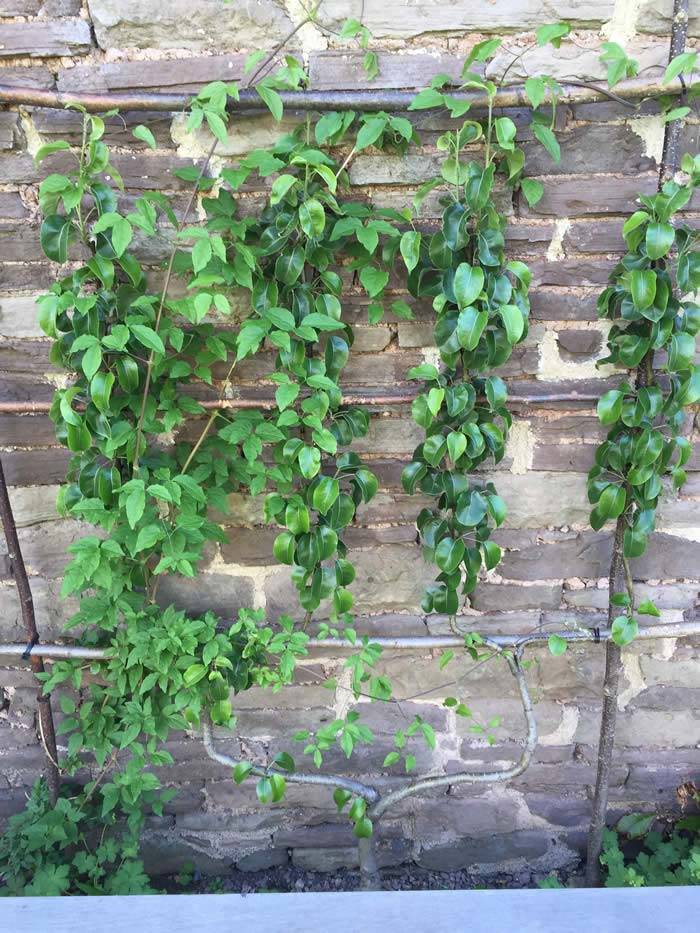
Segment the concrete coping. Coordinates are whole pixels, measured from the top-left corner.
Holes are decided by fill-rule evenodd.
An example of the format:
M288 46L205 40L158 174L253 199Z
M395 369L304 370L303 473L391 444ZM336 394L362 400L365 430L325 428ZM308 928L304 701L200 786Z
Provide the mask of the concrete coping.
M23 933L47 930L56 933L123 933L140 927L152 933L200 933L233 929L256 929L271 933L386 933L395 929L405 933L449 933L468 929L470 933L495 933L512 930L521 933L589 933L594 928L610 933L655 933L688 926L689 918L700 916L700 886L632 889L601 889L371 892L227 895L185 895L0 899L0 929Z

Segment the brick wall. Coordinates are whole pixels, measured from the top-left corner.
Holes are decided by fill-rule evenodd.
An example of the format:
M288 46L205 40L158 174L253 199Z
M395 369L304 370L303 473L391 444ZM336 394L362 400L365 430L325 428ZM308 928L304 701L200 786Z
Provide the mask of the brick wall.
M529 173L543 178L546 194L534 209L504 195L510 254L528 261L534 273L531 334L504 369L517 419L496 479L511 511L496 539L505 549L503 564L476 590L463 622L484 632L517 631L579 619L588 626L603 619L611 535L590 531L584 479L602 435L592 401L617 375L594 367L604 345L605 327L596 321L595 298L622 249L620 225L639 191L653 191L664 130L651 102L635 113L611 101L560 108L561 165L555 166L531 143L525 113L513 112L527 152ZM603 659L600 647L580 645L557 659L535 651L529 673L541 738L533 767L506 788L469 787L405 801L385 820L381 833L384 865L412 858L429 867L477 866L482 873L505 871L518 878L526 862L540 870L572 861L583 844L595 763ZM284 36L300 15L295 0L223 5L220 0L28 0L3 0L0 9L0 82L71 91L192 90L211 79L241 77L245 51ZM365 21L373 32L381 70L375 86L419 89L436 71L458 72L466 50L484 33L505 32L508 48L521 49L533 27L558 17L573 22L576 42L532 52L514 77L543 70L560 77L603 78L596 50L605 37L623 42L648 77L661 74L667 54L671 1L586 0L466 2L365 0ZM247 869L292 860L309 868L353 863L353 838L324 791L292 788L284 805L260 809L251 786L235 786L224 769L203 757L200 743L183 735L168 743L177 763L164 776L182 787L163 820L151 826L146 844L150 867L164 872L188 857L204 869L221 870L234 862ZM80 123L74 114L31 107L0 111L0 401L47 401L63 377L48 361L48 343L35 323L34 298L56 272L38 246L37 185L43 174L31 157L43 140L76 137ZM665 640L626 650L611 809L673 805L676 786L700 773L700 644ZM354 591L363 629L377 635L446 632L444 619L420 616L421 588L434 574L420 559L413 522L422 502L400 493L399 474L420 436L405 407L375 411L369 435L358 446L381 478L381 491L347 536L359 571ZM390 655L385 662L399 698L421 696L394 708L363 707L378 741L354 766L359 773L378 774L394 729L417 712L437 728L438 750L419 754L419 767L446 771L513 760L521 732L521 714L507 674L489 666L452 684L429 652ZM85 531L78 523L57 519L53 504L68 458L45 415L0 415L0 442L43 638L56 638L73 606L57 598L67 545ZM164 579L159 595L194 611L210 608L228 616L241 605L265 607L272 618L296 603L288 575L271 560L272 529L262 526L260 504L235 495L226 523L229 541L210 554L199 580ZM640 595L653 597L667 622L695 614L700 586L700 457L694 456L683 495L665 501L651 549L633 565ZM334 718L350 701L342 673L335 694L319 685L338 668L337 658L317 656L300 670L298 684L273 697L251 691L237 700L241 733L227 744L250 754L281 749L295 729ZM130 193L156 187L179 196L183 188L172 171L201 157L204 140L185 136L180 117L128 114L108 122L107 138ZM401 386L409 367L432 356L430 307L414 303L417 320L369 327L359 290L348 284L344 309L358 336L345 375L346 386L374 388ZM0 817L18 809L43 760L35 730L32 675L8 664L0 670ZM378 205L405 206L419 182L432 175L443 119L428 112L413 115L423 146L402 160L370 151L353 161L350 175L358 193ZM295 36L296 51L306 57L314 88L352 88L363 84L360 55L308 25ZM502 714L497 747L490 748L440 704L444 695L458 691L482 715ZM220 165L275 136L267 117L237 118ZM18 604L0 539L0 641L23 639ZM255 394L267 365L250 361L236 369L237 388ZM325 0L321 22L332 28L362 4ZM152 153L133 140L130 127L148 121L159 147ZM143 245L143 258L156 264L168 246L164 237ZM686 148L697 152L700 126L692 121L686 130ZM691 36L700 36L700 2L691 0ZM252 211L261 200L261 190L241 195ZM427 201L427 227L438 217L437 204ZM561 403L552 397L576 393L582 399ZM692 413L686 429L698 432Z

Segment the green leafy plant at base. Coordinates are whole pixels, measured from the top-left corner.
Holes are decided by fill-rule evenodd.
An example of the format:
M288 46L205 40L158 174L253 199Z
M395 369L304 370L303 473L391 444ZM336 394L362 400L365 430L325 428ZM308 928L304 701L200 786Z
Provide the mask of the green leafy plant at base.
M605 870L605 887L631 887L681 885L700 885L700 835L697 817L689 817L679 820L669 831L649 831L655 820L654 814L631 814L620 821L615 830L605 830L601 861ZM642 849L635 856L627 856L620 843L624 840L641 839Z
M687 407L700 400L700 369L694 362L696 336L700 327L700 307L687 296L700 288L700 242L696 231L676 219L676 214L686 206L700 182L700 157L684 156L682 166L686 182L667 181L659 193L639 197L643 207L630 216L622 229L628 252L611 276L611 283L597 300L599 317L612 321L608 339L609 355L600 361L638 370L635 384L625 381L602 396L598 404L598 418L609 430L606 441L596 450L596 461L588 476L588 497L592 505L591 524L596 531L611 519L622 523L622 554L628 591L611 594L611 603L622 611L612 622L612 638L619 646L631 642L638 629L637 615L660 616L658 609L648 599L635 607L629 560L643 555L655 526L656 511L667 479L676 491L686 482L684 466L693 452L690 442L682 433Z
M0 839L0 859L4 881L0 894L6 896L57 896L69 893L115 895L155 893L138 857L139 836L132 828L122 827L104 837L109 826L99 813L99 802L78 791L72 796L61 796L55 806L51 804L44 781L40 779L34 786L24 811L10 818L7 831ZM87 838L91 830L96 838Z

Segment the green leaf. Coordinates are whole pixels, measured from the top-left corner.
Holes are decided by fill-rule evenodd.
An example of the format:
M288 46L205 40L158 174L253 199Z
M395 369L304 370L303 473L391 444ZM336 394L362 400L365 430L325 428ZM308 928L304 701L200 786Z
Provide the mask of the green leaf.
M655 260L659 259L667 254L673 245L675 240L675 229L669 224L655 222L648 224L646 232L646 246L647 254L651 260Z
M298 456L299 467L302 475L305 479L312 479L320 470L321 457L318 448L305 445L300 450Z
M596 506L597 512L603 522L612 519L616 519L624 511L627 497L624 487L609 484L603 491Z
M81 367L88 380L91 380L100 367L102 360L102 351L99 343L93 343L84 353L81 363Z
M386 116L377 116L368 118L358 130L355 146L357 152L375 143L382 135L386 128L387 120Z
M643 600L637 608L637 612L643 615L647 615L660 618L661 614L659 610L651 600Z
M618 616L613 621L611 632L612 639L618 646L623 647L632 642L638 633L638 625L635 619L624 616Z
M40 241L42 249L46 256L53 261L62 264L67 261L69 243L73 235L73 228L70 218L57 214L46 217L41 226L40 233Z
M663 79L663 83L669 83L682 74L690 74L695 68L697 63L698 53L692 51L681 53L673 58L667 67Z
M189 687L193 686L204 678L207 673L207 668L202 663L196 663L189 666L183 673L183 679L186 686Z
M484 62L489 60L495 53L502 44L501 38L492 38L476 43L471 49L467 57L463 66L463 75L467 73L474 62Z
M474 306L466 308L460 312L457 323L456 332L460 346L468 350L474 350L479 343L481 336L488 321L488 311L479 312Z
M544 100L545 96L545 80L541 77L528 77L525 82L525 91L533 109L537 109Z
M418 93L413 99L409 105L408 110L413 110L430 109L442 107L444 102L444 95L434 88L427 88Z
M419 262L421 238L421 233L416 231L406 231L402 236L400 242L400 251L408 272L412 272Z
M517 131L515 123L509 117L500 117L495 120L495 125L496 135L499 145L503 150L510 151L514 150L514 143Z
M453 463L457 461L465 451L467 446L467 439L461 432L453 431L447 437L447 444L449 456Z
M656 813L631 813L624 816L620 819L616 825L616 830L621 833L631 838L640 838L646 835L657 818Z
M635 307L638 311L642 311L650 307L653 303L656 295L657 283L656 273L652 270L633 269L630 274L630 289L633 302Z
M133 550L134 554L153 547L163 536L163 532L160 526L156 525L148 525L140 529Z
M497 312L503 322L508 340L513 345L517 343L523 336L525 324L524 318L520 308L515 305L508 304L499 306Z
M559 656L565 653L567 649L567 643L565 639L558 635L554 634L549 636L548 641L548 646L550 653L554 656Z
M46 157L56 152L70 149L70 145L68 142L61 140L57 140L57 141L45 144L39 147L34 157L35 163L38 165Z
M366 816L364 816L356 822L354 826L354 833L357 838L370 838L373 833L373 825L371 820Z
M460 539L453 539L449 537L441 539L435 550L435 562L440 569L446 573L451 573L455 571L461 562L465 552L465 547L464 542Z
M375 298L383 291L387 284L389 279L389 273L372 265L368 265L363 267L360 272L360 281L370 298Z
M569 23L560 22L558 23L544 25L538 28L536 32L536 39L538 46L543 46L551 43L555 48L559 48L561 43L561 39L567 36L571 31L571 27Z
M472 266L467 263L461 263L456 269L454 277L454 290L459 309L461 310L473 304L482 292L484 283L484 272L479 266Z
M142 516L145 508L145 489L142 482L133 487L129 493L125 503L126 514L129 525L133 531Z
M275 392L275 397L276 403L280 411L282 411L295 401L300 391L298 384L294 383L289 383L278 386Z
M297 184L299 180L294 176L290 174L282 174L273 183L269 199L270 204L274 205L282 201L291 188Z
M321 236L325 228L326 219L324 207L318 200L312 198L304 202L299 209L299 217L300 223L304 232L308 237L317 238Z
M144 125L140 124L133 129L132 134L135 138L145 142L150 149L155 150L156 148L156 140L151 130Z
M90 392L93 402L99 411L103 413L108 413L111 394L115 379L114 375L110 372L96 372L92 379L90 386Z
M289 532L282 532L275 540L273 544L273 555L278 562L288 565L294 564L295 544L295 538L293 534Z
M602 424L611 424L619 420L621 415L624 396L622 391L618 390L608 390L599 400L597 404L597 414Z
M132 240L133 234L133 230L131 224L126 218L119 216L114 222L111 229L111 234L112 246L117 256L121 257Z
M244 761L237 763L233 769L233 778L236 784L242 783L251 772L253 767L251 763Z
M532 130L534 135L547 151L555 162L559 163L561 158L560 147L555 135L551 129L541 124L532 124Z
M434 417L437 415L444 400L445 394L445 390L442 388L433 388L429 390L427 398L427 405L429 410Z
M521 190L531 208L540 201L544 193L544 187L542 183L535 179L527 178L523 178L520 183Z
M259 84L254 88L269 110L273 117L277 122L281 121L283 114L283 105L282 100L277 92L273 89L264 84Z
M143 345L154 352L165 355L165 348L161 338L152 328L145 325L137 324L131 324L130 330L134 337Z
M312 504L314 508L323 515L326 515L337 499L339 495L340 491L338 480L327 476L322 476L314 491L312 499Z

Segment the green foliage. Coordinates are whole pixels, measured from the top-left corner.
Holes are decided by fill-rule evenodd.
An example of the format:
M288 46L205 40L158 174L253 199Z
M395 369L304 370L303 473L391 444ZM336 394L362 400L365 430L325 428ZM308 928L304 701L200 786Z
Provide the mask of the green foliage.
M439 575L424 597L423 609L455 615L459 606L459 592L466 595L474 589L481 569L491 570L500 562L500 548L489 539L492 530L503 522L506 509L493 484L475 483L468 475L490 458L496 464L503 458L511 417L506 407L506 387L501 378L489 373L507 361L514 347L527 336L529 269L521 262L507 262L504 250L505 219L496 207L496 186L516 187L523 183L524 155L515 143L516 127L508 117L492 118L491 105L486 120L469 120L438 138L438 149L445 154L438 177L424 184L417 194L415 210L429 190L444 189L441 230L428 236L416 230L402 236L401 252L409 274L407 283L413 296L432 299L436 316L435 339L444 368L420 365L408 375L425 381L425 388L412 405L413 418L425 431L425 440L414 451L412 462L403 470L402 485L409 495L417 491L437 498L437 509L423 509L417 522L425 557L438 565ZM464 86L483 90L492 104L497 86L468 71L474 60L488 60L499 46L489 41L474 50L465 65ZM443 105L457 116L449 96L432 87L415 97L412 108ZM533 126L541 142L552 151L559 148L550 129L538 123ZM483 143L483 158L479 161L463 156L464 148L477 142ZM551 40L563 32L552 31ZM538 94L531 84L529 94Z
M605 887L631 887L679 885L700 885L700 835L696 822L693 828L686 829L683 824L690 824L693 818L679 821L676 827L666 832L648 831L655 818L653 814L632 814L618 822L617 830L605 830L602 855L600 859L605 869ZM633 855L628 855L623 840L642 837L642 849Z
M76 789L72 796L61 796L55 806L51 806L45 782L40 779L34 786L24 811L10 818L7 831L0 839L0 878L3 882L0 896L57 896L70 893L85 895L123 895L155 893L138 857L138 832L132 827L118 827L112 813L106 819L94 798L90 799L90 784L82 793ZM101 831L111 826L113 830L106 838L100 839ZM92 837L97 836L97 845Z
M41 244L48 258L63 266L77 245L88 258L66 268L38 305L41 327L52 340L51 361L73 375L70 386L57 390L50 412L58 441L73 453L58 505L62 515L91 523L97 531L72 544L62 592L80 604L68 627L79 643L107 650L106 662L57 662L43 678L46 692L60 690L66 753L59 765L68 778L90 765L95 776L50 807L43 783L0 843L7 894L136 893L150 890L138 857L138 838L147 812L159 815L174 791L163 788L155 770L173 761L164 746L172 731L199 726L203 720L228 729L235 725L235 695L253 686L277 690L292 680L296 660L306 654L306 627L319 606L329 611L317 634L346 637L353 650L346 660L354 699L391 702L391 681L377 669L382 649L352 628L354 568L343 539L357 512L378 490L377 478L349 445L369 430L368 412L343 402L340 383L355 337L342 312L345 276L352 276L368 297L368 323L413 317L409 303L388 297L391 273L405 268L411 294L433 299L441 367L417 366L410 375L426 383L412 410L426 437L401 477L405 489L434 496L437 506L418 515L419 539L440 573L424 597L424 610L454 613L483 570L495 569L502 555L489 534L505 519L506 507L493 486L468 477L481 463L501 461L510 424L505 384L494 372L527 335L529 271L522 262L507 262L497 190L521 190L530 205L542 196L542 184L526 177L514 121L492 112L497 86L470 69L493 58L501 42L492 38L474 46L464 66L462 88L484 91L490 104L486 118L462 120L470 106L445 90L451 79L440 75L415 98L411 108L444 107L460 125L439 137L440 175L418 188L413 212L377 209L349 199L347 163L370 146L403 155L419 140L409 119L386 113L328 113L222 170L214 195L202 198L203 223L180 225L167 197L151 191L125 207L122 183L103 142L104 120L85 114L81 146L58 141L39 148L37 163L67 149L76 157L74 171L48 174L40 186ZM213 514L227 511L229 494L265 495L265 518L278 526L273 557L289 567L305 616L302 625L247 610L227 625L210 613L195 618L157 600L163 574L194 578L203 555L225 537ZM332 747L347 756L375 738L355 709L343 717L295 736L317 768ZM266 363L270 400L257 408L207 410L200 402L208 386L224 400L235 367L253 356ZM152 291L134 250L141 239L156 237L165 223L176 231L171 271L187 280L182 295ZM206 128L219 143L227 141L229 100L239 98L237 84L218 81L207 84L191 102L188 129ZM553 129L560 86L548 76L529 78L525 90L533 106L533 135L556 161L560 151ZM263 767L240 761L232 773L237 783L255 776L258 800L276 804L297 768L293 756L283 752ZM276 122L283 116L281 91L305 87L306 75L296 58L285 56L282 66L253 85ZM417 765L412 740L436 747L434 729L418 716L397 734L383 765L409 774ZM660 301L657 267L638 262L625 281L634 307L645 320ZM647 259L657 265L679 241L661 210L650 218L643 232ZM362 839L374 831L365 800L339 787L334 798ZM257 218L239 214L238 192L246 182L272 178L269 199ZM443 221L437 234L422 231L418 217L424 197L439 188ZM359 40L370 80L379 68L366 27L349 19L341 34ZM444 702L492 744L499 716L482 723L466 705L449 696ZM194 166L175 173L202 193L214 189L214 180ZM479 664L495 656L478 635L468 634L463 648ZM669 368L684 374L690 350L681 338L669 350ZM570 27L557 23L538 30L537 43L558 46ZM690 246L678 263L678 286L698 279ZM231 297L248 297L251 314L232 329ZM195 443L171 439L192 418L201 427ZM611 422L627 410L623 394L603 404ZM133 135L151 149L156 143L147 126L137 126ZM253 80L265 55L253 52L245 65ZM651 433L638 459L646 465L657 443ZM620 507L619 497L600 493L608 514ZM334 147L353 140L344 163L336 162ZM483 146L482 158L465 157L477 142ZM698 315L687 312L681 336ZM676 389L687 401L696 388Z
M598 315L612 322L608 339L608 355L601 362L639 370L635 385L625 381L599 399L598 419L610 428L606 441L596 450L596 461L588 476L588 497L593 507L590 524L597 530L610 520L624 520L623 552L625 561L643 554L655 525L656 510L667 480L677 490L686 482L684 466L691 454L691 444L682 434L686 407L700 400L700 369L694 363L696 335L700 325L700 307L686 297L700 286L700 255L697 232L675 218L689 201L700 180L698 160L685 155L682 166L688 177L685 185L669 180L658 194L639 197L643 207L628 218L622 230L628 251L611 275L611 283L598 298ZM631 591L624 600L616 593L612 602L626 609L613 623L612 636L620 646L629 643L637 632ZM641 604L638 613L659 615L652 603ZM654 368L655 354L660 354L660 367Z

